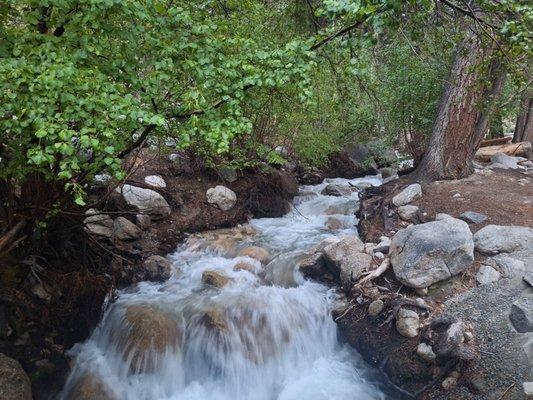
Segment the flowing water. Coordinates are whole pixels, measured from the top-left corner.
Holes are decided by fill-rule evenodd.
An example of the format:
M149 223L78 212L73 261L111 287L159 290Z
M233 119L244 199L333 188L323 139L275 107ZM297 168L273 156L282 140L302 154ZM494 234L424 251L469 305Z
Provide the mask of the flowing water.
M328 182L348 186L348 179L331 179L319 185L301 187L302 196L295 198L293 210L282 218L253 219L248 226L192 236L170 256L176 271L168 282L157 284L144 282L121 292L118 300L109 307L102 321L89 340L74 347L71 352L76 357L74 368L65 388L65 394L84 376L96 377L117 400L359 400L388 398L380 389L380 375L367 366L356 352L338 340L336 326L330 314L337 297L334 291L319 283L304 279L296 267L297 263L312 246L333 235L356 233L353 213L357 205L358 193L343 197L324 196L319 194ZM269 262L265 265L246 256L236 257L237 251L248 246L260 246L269 251ZM231 280L220 289L202 283L203 271L216 271ZM377 186L382 182L377 176L349 180L354 185L365 181ZM247 269L234 269L235 265L244 261Z

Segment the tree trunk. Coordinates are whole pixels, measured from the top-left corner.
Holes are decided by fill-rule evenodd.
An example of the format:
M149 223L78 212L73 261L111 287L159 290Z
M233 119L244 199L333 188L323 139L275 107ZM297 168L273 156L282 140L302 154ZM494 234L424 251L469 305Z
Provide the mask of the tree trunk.
M464 41L458 46L449 76L444 86L430 140L423 158L416 172L419 179L426 180L456 179L465 177L472 173L472 161L477 148L487 132L490 121L489 115L493 109L494 100L500 95L506 74L496 54L496 49L493 44L487 45L473 30L471 26L466 29Z
M525 94L522 98L516 124L514 133L513 142L522 142L526 141L533 142L533 99L531 91L530 91L525 93Z

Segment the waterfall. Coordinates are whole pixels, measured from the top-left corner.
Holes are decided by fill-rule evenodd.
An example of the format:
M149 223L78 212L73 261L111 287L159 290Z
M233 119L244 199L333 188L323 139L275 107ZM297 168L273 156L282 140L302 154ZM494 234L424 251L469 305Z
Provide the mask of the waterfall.
M295 198L292 211L281 218L255 219L245 226L193 235L169 257L174 266L173 276L163 284L144 282L121 291L118 300L110 306L101 322L89 339L70 350L76 362L61 397L72 400L75 392L101 399L134 400L368 400L389 398L380 389L380 375L362 361L361 356L348 346L339 342L336 326L331 317L331 310L338 296L335 291L319 283L304 279L295 266L312 246L333 235L356 233L353 213L357 206L358 192L342 197L327 196L319 194L327 183L334 183L346 186L363 182L379 185L382 181L375 176L351 180L334 179L315 186L301 186L302 196ZM328 225L333 217L337 223L333 231Z

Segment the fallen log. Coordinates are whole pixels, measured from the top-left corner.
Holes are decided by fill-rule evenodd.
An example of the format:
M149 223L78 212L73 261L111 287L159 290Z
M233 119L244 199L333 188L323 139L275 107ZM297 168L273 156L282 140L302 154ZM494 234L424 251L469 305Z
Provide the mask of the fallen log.
M508 137L503 137L491 139L483 140L480 144L480 148L484 147L500 145L510 143L512 138L511 136L506 136Z
M532 147L530 142L522 142L518 143L513 143L483 147L478 149L475 155L475 160L483 162L490 162L491 156L497 153L502 153L506 154L510 156L519 156L529 158L531 157Z

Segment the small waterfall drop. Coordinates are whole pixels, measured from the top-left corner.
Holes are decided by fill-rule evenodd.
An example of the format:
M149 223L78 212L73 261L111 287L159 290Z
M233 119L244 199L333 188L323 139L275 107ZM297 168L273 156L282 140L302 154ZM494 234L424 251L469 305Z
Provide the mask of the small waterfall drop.
M355 233L354 211L358 200L357 191L346 197L323 196L319 193L329 182L347 186L363 182L379 185L382 181L375 176L351 180L330 179L319 185L301 187L302 196L295 198L293 210L282 218L255 219L245 226L193 235L170 256L176 271L168 282L157 284L144 282L122 291L117 301L110 306L98 327L86 342L75 346L71 351L75 358L75 364L61 398L71 400L69 395L83 380L94 380L89 386L107 400L375 400L389 398L380 390L378 373L366 365L355 351L338 341L336 326L330 315L336 296L334 291L319 283L304 279L296 268L298 262L312 246L333 235ZM262 252L257 246L268 251L268 260L262 264L250 252ZM327 227L333 217L336 222L335 228ZM249 255L238 255L246 247Z

